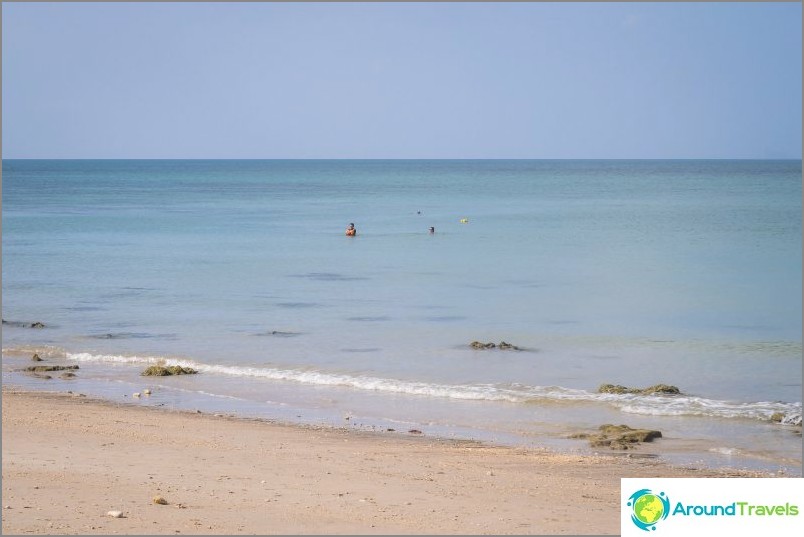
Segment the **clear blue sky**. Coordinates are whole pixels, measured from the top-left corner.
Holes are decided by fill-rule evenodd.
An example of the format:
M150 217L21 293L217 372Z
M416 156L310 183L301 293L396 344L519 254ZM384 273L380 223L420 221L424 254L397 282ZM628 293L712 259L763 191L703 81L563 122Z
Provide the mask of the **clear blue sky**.
M364 4L216 3L2 4L2 148L3 158L802 158L802 12L800 3L374 3Z

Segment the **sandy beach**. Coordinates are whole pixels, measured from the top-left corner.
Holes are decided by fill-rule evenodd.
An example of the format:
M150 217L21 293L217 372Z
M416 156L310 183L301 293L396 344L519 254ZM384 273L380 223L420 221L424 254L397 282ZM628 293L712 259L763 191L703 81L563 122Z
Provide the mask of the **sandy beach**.
M671 467L655 459L579 456L431 438L400 432L364 432L344 429L309 427L110 403L68 393L25 392L4 387L2 398L2 529L4 534L564 534L619 534L619 477L695 477L752 475ZM122 519L106 515L113 510L122 511ZM165 498L167 505L154 504L156 495Z

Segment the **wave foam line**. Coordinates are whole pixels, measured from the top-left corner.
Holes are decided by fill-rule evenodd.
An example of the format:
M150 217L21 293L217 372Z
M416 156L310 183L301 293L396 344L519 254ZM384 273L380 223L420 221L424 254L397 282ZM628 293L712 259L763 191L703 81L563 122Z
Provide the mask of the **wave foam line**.
M149 356L97 355L86 353L67 353L67 358L78 361L152 365L159 363L193 368L200 372L231 376L256 378L276 381L295 382L306 385L344 387L362 390L451 399L519 403L537 403L549 401L566 401L607 403L627 413L662 416L697 416L754 419L768 421L775 413L782 413L782 424L802 425L802 403L768 402L743 403L715 400L692 396L676 395L672 396L623 394L602 394L556 386L532 386L514 383L505 385L491 384L451 385L366 376L358 376L313 370L214 365L199 363L192 360Z
M779 413L783 414L782 423L792 425L802 425L802 408L801 403L770 402L752 402L746 403L715 400L692 396L644 396L631 398L630 400L612 401L622 412L649 415L676 416L700 416L726 418L741 418L763 420L770 420L773 415Z

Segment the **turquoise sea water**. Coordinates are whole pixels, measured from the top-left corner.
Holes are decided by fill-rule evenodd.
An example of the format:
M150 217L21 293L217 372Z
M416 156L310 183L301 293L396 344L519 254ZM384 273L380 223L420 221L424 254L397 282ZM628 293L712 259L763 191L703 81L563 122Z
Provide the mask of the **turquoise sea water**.
M583 451L588 447L567 435L609 422L661 429L665 438L641 449L677 462L801 471L801 175L801 161L3 161L3 382L31 388L73 390L137 404L157 404L304 422L378 428ZM32 351L54 362L81 365L77 379L35 379L13 371L29 362ZM661 383L677 385L685 395L672 397L597 394L602 382L641 387ZM138 376L143 367L160 359L193 366L201 375L155 379ZM472 340L513 343L521 351L471 350ZM132 402L131 394L146 386L154 394ZM343 235L350 221L359 229L356 238ZM774 412L785 416L782 425L769 421ZM25 327L36 320L46 328Z

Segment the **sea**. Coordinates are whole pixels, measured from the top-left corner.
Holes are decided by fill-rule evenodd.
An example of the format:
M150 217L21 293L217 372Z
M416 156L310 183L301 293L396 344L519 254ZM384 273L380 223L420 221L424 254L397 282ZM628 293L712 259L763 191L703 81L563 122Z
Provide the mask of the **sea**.
M2 385L26 389L80 393L120 403L375 432L389 438L416 435L572 453L654 458L689 467L748 469L800 477L802 457L802 161L795 160L3 160L2 169ZM577 435L594 432L606 423L661 431L663 437L625 451L593 446ZM679 395L599 393L602 383L642 389L659 383L678 387ZM78 365L74 377L38 377L21 370L32 365ZM180 365L199 371L193 375L146 377L140 373L153 364ZM355 223L357 236L345 236L347 224ZM474 348L471 342L494 343L493 348Z

